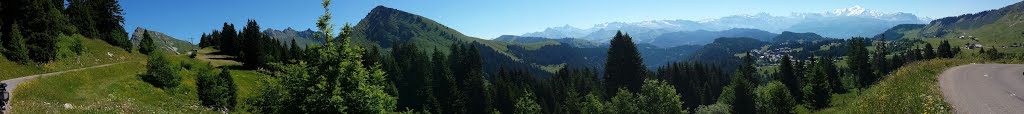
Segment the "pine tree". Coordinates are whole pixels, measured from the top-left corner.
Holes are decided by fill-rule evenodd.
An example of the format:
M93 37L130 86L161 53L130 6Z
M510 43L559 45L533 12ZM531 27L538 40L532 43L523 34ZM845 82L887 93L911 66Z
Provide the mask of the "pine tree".
M863 88L867 87L876 81L873 75L873 71L870 64L868 54L869 53L865 45L866 38L852 38L847 41L848 50L846 54L846 63L848 63L850 71L852 72L854 76L858 78L858 87Z
M908 50L907 51L907 59L910 59L906 61L914 61L919 60L924 57L921 56L921 51L915 46Z
M3 28L6 33L10 34L14 24L18 24L22 36L25 40L25 47L28 49L29 59L34 62L38 62L42 63L50 61L56 58L58 35L74 32L74 26L67 25L67 19L62 11L64 10L64 1L60 1L54 0L50 1L26 0L8 0L3 2L3 5L0 5L0 9L4 9L0 16L5 26L0 28Z
M211 43L207 40L209 40L205 32L200 36L200 43L199 41L198 45L200 48L209 47L209 43Z
M131 51L132 45L128 37L127 31L123 28L124 20L123 14L124 16L123 10L117 0L88 0L89 4L94 8L89 8L92 10L92 14L95 14L93 21L96 21L95 29L99 32L101 36L105 35L103 39L108 43L114 45L118 46L126 50Z
M923 51L924 51L923 56L926 59L932 59L936 58L937 55L935 54L935 50L934 50L932 45L930 43L926 43L924 48Z
M588 68L582 69L574 69L567 65L554 74L551 78L549 82L552 86L553 96L555 101L559 101L557 105L559 106L558 113L583 113L585 109L579 107L584 107L580 102L586 101L586 95L591 94L599 96L603 93L603 85L600 84L600 80L596 77L598 73ZM592 105L591 103L586 105Z
M270 85L266 88L281 87L288 95L276 99L264 97L260 100L254 101L273 101L281 98L280 104L268 107L280 107L290 113L389 113L396 109L397 99L386 91L388 82L384 72L378 67L365 67L362 63L362 54L364 50L358 46L352 45L348 41L353 33L353 29L347 24L343 27L339 37L333 37L334 24L330 22L331 16L328 9L331 0L324 0L322 6L325 10L325 15L321 16L317 22L317 27L321 32L313 36L326 42L322 45L308 47L310 52L308 58L295 64L288 64L280 66L282 71L276 73L274 80L279 81L280 86ZM276 104L272 102L259 104ZM228 34L229 30L224 33ZM265 112L273 112L273 110Z
M427 99L428 94L430 89L430 66L429 65L430 61L426 53L420 52L417 46L413 43L404 43L393 47L391 56L394 60L394 64L388 64L391 66L397 66L393 73L391 75L398 78L392 81L397 86L399 94L399 109L409 109L420 110Z
M780 82L786 87L788 87L787 90L793 94L789 96L791 96L796 98L800 98L801 93L799 91L799 87L803 87L800 85L802 82L801 77L797 76L795 73L794 66L792 65L792 61L788 54L785 55L783 55L779 68L780 78Z
M647 71L637 50L635 45L632 41L632 38L627 34L623 34L619 30L611 41L611 45L608 52L608 57L605 64L604 82L607 84L605 88L609 94L614 94L621 87L625 87L630 91L639 91L644 79L646 79Z
M461 93L458 92L454 77L453 78L449 68L448 61L443 53L436 49L434 49L431 60L432 58L431 64L432 68L431 73L433 84L433 95L438 96L436 99L440 101L430 105L436 107L431 113L457 113L453 111L461 109L461 100L459 100Z
M237 33L234 29L234 25L233 24L229 24L225 22L221 30L222 30L220 34L220 40L219 49L226 54L231 55L237 55L238 53L236 49L236 44L238 44L239 43L235 43L237 35Z
M302 53L303 55L303 51L302 49L298 47L298 45L295 41L295 39L292 39L290 46L289 51L288 51L290 55L289 57L290 59L288 60L299 60L303 59ZM366 58L375 58L378 56L369 56Z
M755 100L753 99L754 95L752 91L753 86L747 78L743 78L740 74L736 74L732 80L732 84L726 88L730 92L725 92L721 94L727 98L718 98L722 101L729 104L733 108L732 112L742 114L750 114L756 112Z
M833 76L829 76L829 70L824 66L826 66L832 62L824 59L819 59L811 68L808 72L807 78L807 82L803 88L805 98L805 102L809 103L812 108L819 109L827 107L830 103L830 101L832 90L830 82L827 78Z
M835 61L830 57L832 56L821 56L820 60L818 61L822 62L819 64L822 69L820 70L823 70L826 77L825 77L829 84L831 85L827 86L832 89L831 91L835 93L843 93L848 91L844 88L840 79L840 71L835 70L837 69L837 68L833 61ZM798 87L793 87L796 88L800 88Z
M92 2L85 0L68 0L68 5L66 10L65 8L65 13L67 14L69 22L74 23L79 34L91 38L101 38L100 33L97 29L97 25L96 16L97 16L94 11L98 11L92 9Z
M21 34L21 27L17 24L12 24L11 28L9 29L12 31L7 34L10 36L8 36L10 40L5 42L7 47L8 53L6 54L7 58L13 61L24 64L27 63L31 62L30 58L29 57L29 51L27 47L26 46L26 40Z
M224 50L220 47L222 46L221 40L222 42L221 36L222 36L220 31L216 30L213 30L209 35L210 41L209 45L212 47L216 48L214 49Z
M492 108L490 97L487 93L484 83L484 73L482 63L479 52L476 45L470 45L466 51L465 56L461 58L461 67L465 69L464 72L456 72L456 77L462 77L460 83L459 87L461 87L463 92L464 96L467 97L466 101L466 105L467 113L473 113L477 114L488 113Z
M745 56L741 57L741 59L742 63L737 67L737 71L736 75L740 77L740 78L744 78L745 80L750 81L747 83L756 84L757 79L755 78L757 73L756 74L755 60L754 62L753 57L750 53L746 53Z
M870 59L872 60L870 64L874 66L871 67L874 69L874 75L870 78L874 78L871 80L880 80L889 72L890 68L888 68L889 63L888 62L886 56L888 55L886 41L885 43L884 38L882 38L881 40L880 38L875 48L875 53L874 53L872 58Z
M158 50L154 43L154 41L150 35L149 34L148 30L144 30L142 38L139 44L139 52L145 54L151 54Z
M951 58L953 57L953 53L951 47L951 46L948 41L949 40L944 40L938 47L937 54L938 52L939 57L944 58Z
M245 54L239 54L245 66L253 68L257 68L264 67L269 63L275 61L273 52L276 48L273 47L280 45L279 44L271 42L269 38L261 32L258 23L254 20L248 20L246 25L243 29L242 34L240 39L242 39L240 45L235 46L238 51Z

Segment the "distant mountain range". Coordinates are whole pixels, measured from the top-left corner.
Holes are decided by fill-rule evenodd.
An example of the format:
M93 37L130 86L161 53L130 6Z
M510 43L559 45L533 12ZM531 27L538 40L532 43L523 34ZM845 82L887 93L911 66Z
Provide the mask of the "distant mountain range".
M951 39L958 38L969 38L973 40L967 43L982 45L985 47L1009 47L1024 42L1024 2L1019 2L1008 6L997 9L989 10L976 13L941 18L932 21L925 25L918 24L914 25L902 25L894 27L875 37L880 39L883 34L887 40L892 39L904 39L909 38L914 39L937 38L947 38ZM1002 51L1022 51L1022 48L1006 48L998 50Z
M567 66L575 68L602 68L607 55L608 45L598 42L588 40L568 38L553 39L541 37L524 37L509 35L500 37L493 40L488 40L467 36L451 28L425 17L399 10L382 6L378 6L370 11L365 18L361 20L353 28L352 40L353 44L369 47L377 47L384 51L388 51L396 45L407 43L413 43L423 51L440 51L447 54L451 45L457 43L474 45L479 48L486 72L496 72L499 67L514 68L524 68L541 77L548 76L558 69ZM672 47L660 47L644 43L636 45L645 63L650 69L655 67L689 58L691 54L701 47L700 45L680 45Z
M564 44L566 44L570 46L582 48L591 48L601 46L601 43L580 39L574 38L570 38L552 39L540 37L526 37L511 35L504 35L492 40L497 41L508 42L526 44L537 43L550 42L554 42Z
M263 33L283 43L286 43L290 45L291 41L294 40L298 46L303 48L311 44L316 44L321 43L324 41L322 40L314 39L313 36L315 34L319 32L317 32L309 29L302 31L298 31L289 27L283 30L278 30L267 28L267 29L263 31Z
M157 46L159 48L166 51L171 52L175 54L189 54L192 50L198 47L189 42L172 37L160 32L146 29L141 27L137 27L132 35L130 40L133 45L137 47L142 38L145 31L148 31L149 35L153 39Z
M718 31L697 30L695 31L684 31L665 33L645 42L637 42L640 43L649 43L656 46L663 47L672 47L680 45L702 45L710 43L717 38L726 37L746 37L755 39L763 41L771 41L773 37L777 36L778 34L773 33L756 29L735 28L726 30Z
M866 9L859 6L854 6L850 8L838 9L830 12L816 13L793 13L788 16L775 16L765 13L750 15L736 15L723 17L716 19L700 21L682 20L658 20L628 23L622 22L612 22L594 25L593 27L583 29L570 26L552 27L543 31L526 33L521 36L528 37L565 38L577 38L602 42L607 41L618 29L631 34L636 42L649 42L665 33L702 30L711 31L718 31L736 28L743 28L758 29L774 33L780 33L784 31L803 32L810 32L817 33L825 37L838 38L847 38L858 36L871 37L899 24L923 24L931 19L921 18L909 13L885 13L875 10Z

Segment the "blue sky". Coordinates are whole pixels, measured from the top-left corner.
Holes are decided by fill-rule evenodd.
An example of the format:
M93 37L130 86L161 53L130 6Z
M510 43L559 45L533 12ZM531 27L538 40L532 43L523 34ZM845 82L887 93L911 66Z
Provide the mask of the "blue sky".
M775 15L788 15L794 12L807 12L820 13L859 5L865 8L887 12L903 12L916 14L920 17L940 18L1000 8L1022 0L742 0L636 0L632 1L618 0L432 0L334 0L331 9L335 17L334 22L340 25L344 23L358 23L373 7L381 5L409 12L430 18L470 36L488 39L507 34L517 35L529 32L540 31L548 27L569 25L581 28L588 28L595 24L610 22L634 22L652 20L671 20L676 19L703 20L738 14L754 14L763 12ZM165 33L182 40L197 40L200 34L221 28L224 22L233 23L240 29L248 19L255 19L262 28L283 29L289 27L299 30L315 28L314 21L324 12L320 7L320 0L122 0L121 4L126 14L125 28L131 33L137 26Z

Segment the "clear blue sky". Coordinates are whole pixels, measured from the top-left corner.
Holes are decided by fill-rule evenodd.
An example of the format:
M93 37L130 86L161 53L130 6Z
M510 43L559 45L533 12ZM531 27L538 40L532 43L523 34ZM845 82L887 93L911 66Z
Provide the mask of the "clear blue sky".
M587 29L594 24L609 22L633 22L651 20L685 19L690 20L702 20L738 14L752 14L764 12L774 15L788 15L793 12L812 12L819 13L859 5L865 8L889 12L903 12L916 14L920 17L940 18L1000 8L1022 0L750 0L746 1L734 0L642 0L633 1L615 0L437 0L334 0L331 9L337 23L358 23L374 6L381 5L409 12L430 18L470 36L488 39L507 34L517 35L529 32L540 31L548 27L568 25ZM126 16L125 26L130 32L138 26L166 33L177 38L187 40L194 38L198 39L199 35L221 27L224 22L234 23L239 28L243 27L247 19L256 19L262 28L282 29L290 27L300 30L315 28L314 22L319 15L323 14L319 0L121 0Z

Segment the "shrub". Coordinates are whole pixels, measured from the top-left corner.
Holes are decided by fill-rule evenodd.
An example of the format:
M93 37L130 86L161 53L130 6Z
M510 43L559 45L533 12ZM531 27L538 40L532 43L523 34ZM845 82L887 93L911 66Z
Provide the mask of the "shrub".
M197 83L198 97L202 105L208 107L214 108L220 110L229 110L233 108L236 103L236 92L237 90L232 78L229 70L223 68L219 75L214 74L209 64L204 67L198 67L199 69L197 76Z
M793 109L795 107L796 103L789 90L785 85L778 81L772 81L767 84L762 86L755 89L756 98L756 106L759 113L773 114L790 113Z
M84 39L84 36L77 34L73 35L59 35L57 45L57 57L60 58L66 58L75 56L80 54L85 50L83 45L81 39Z
M13 24L8 37L11 40L4 42L10 44L8 45L4 45L7 46L8 54L6 54L8 59L15 61L16 61L23 64L31 62L30 58L29 57L29 51L26 45L27 42L25 37L22 36L20 28L22 28L17 24Z
M180 82L181 78L177 72L179 67L173 64L161 53L158 52L151 55L148 62L147 68L147 73L142 76L143 80L157 87L164 88L169 88L176 87Z

